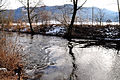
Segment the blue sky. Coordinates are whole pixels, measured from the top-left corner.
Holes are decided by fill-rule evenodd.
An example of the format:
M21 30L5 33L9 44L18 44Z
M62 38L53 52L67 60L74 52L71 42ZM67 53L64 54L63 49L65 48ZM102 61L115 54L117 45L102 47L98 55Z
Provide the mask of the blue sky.
M117 5L117 0L88 0L86 4L83 6L87 7L96 6L94 7L105 8L113 11L117 11L117 7L116 3ZM68 3L70 3L70 0L43 0L44 4L50 6L58 5L62 5ZM8 1L9 3L9 7L6 7L10 9L15 9L21 6L23 6L17 1L19 0L10 0ZM79 1L80 3L78 4L80 4L85 0L81 0Z

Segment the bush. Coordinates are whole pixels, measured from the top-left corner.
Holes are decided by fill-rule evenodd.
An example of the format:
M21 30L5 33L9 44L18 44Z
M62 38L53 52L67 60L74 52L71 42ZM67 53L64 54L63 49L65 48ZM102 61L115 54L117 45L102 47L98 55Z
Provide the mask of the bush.
M8 43L7 40L5 38L1 38L3 39L0 39L0 68L3 68L8 70L6 71L2 70L4 71L0 70L0 80L17 80L17 77L15 73L15 70L19 68L17 67L21 67L22 68L23 67L22 58L19 52L20 47L19 49L18 46L17 46L11 42L9 41Z

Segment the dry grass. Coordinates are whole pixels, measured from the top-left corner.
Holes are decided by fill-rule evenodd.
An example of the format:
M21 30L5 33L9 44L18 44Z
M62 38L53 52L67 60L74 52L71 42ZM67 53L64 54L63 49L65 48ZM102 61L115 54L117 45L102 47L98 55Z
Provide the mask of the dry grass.
M18 68L18 66L23 67L22 58L20 54L19 55L19 50L17 46L13 44L11 43L13 42L8 42L10 43L6 42L6 40L7 39L3 38L1 39L0 40L0 68L5 68L8 70L6 71L3 70L3 72L1 69L0 74L0 80L17 80L17 76L14 71L16 71L14 70Z

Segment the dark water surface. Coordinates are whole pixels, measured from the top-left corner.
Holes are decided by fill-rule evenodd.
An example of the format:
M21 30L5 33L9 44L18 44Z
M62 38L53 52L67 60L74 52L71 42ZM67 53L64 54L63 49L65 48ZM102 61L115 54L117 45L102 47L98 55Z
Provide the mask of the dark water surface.
M83 47L88 43L80 43L80 44L72 42L71 44L73 45L72 52L75 55L71 55L69 50L70 50L68 46L68 41L65 39L58 37L47 36L37 35L32 36L30 35L14 33L4 33L4 37L6 35L8 42L11 41L16 44L20 46L22 46L22 54L26 56L23 59L26 63L25 71L27 75L31 76L29 77L31 78L27 80L120 80L120 56L118 50L117 50L114 48L107 48L100 45L94 45L86 47ZM111 46L118 45L116 44L110 43ZM85 40L79 39L79 41L87 41Z

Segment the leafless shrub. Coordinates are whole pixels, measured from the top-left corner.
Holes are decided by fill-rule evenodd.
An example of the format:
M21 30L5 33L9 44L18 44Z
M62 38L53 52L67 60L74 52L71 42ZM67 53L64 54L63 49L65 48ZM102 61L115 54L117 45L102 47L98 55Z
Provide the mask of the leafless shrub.
M18 46L16 45L11 42L8 43L8 41L7 43L5 38L1 38L3 39L0 39L0 68L3 68L7 70L3 71L5 70L0 70L0 80L3 80L1 79L6 80L17 80L17 76L15 74L15 70L19 68L18 67L19 65L22 69L23 65L22 58L19 52L21 52L19 50L21 49L16 47Z

